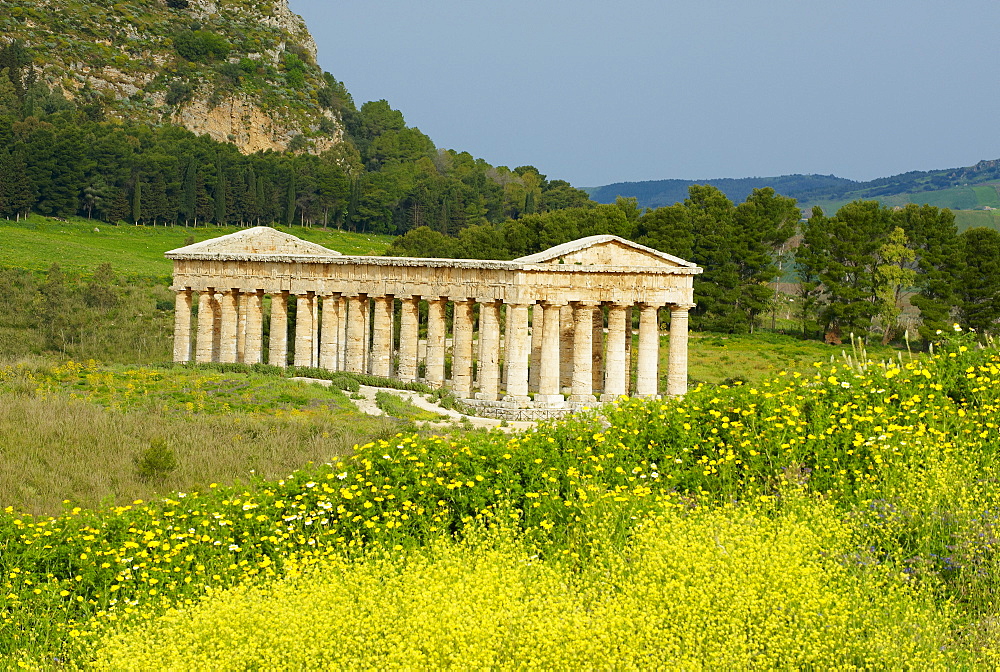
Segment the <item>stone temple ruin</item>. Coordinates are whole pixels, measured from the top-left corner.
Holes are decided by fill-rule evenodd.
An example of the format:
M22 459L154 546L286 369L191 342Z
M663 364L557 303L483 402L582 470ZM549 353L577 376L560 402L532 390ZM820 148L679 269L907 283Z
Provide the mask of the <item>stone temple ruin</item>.
M670 329L666 393L679 396L686 392L688 311L693 305L693 276L703 271L695 264L612 235L589 236L511 261L348 256L267 227L256 227L170 251L165 255L174 261L173 289L176 293L174 361L261 363L286 367L291 347L292 364L424 382L433 387L446 386L481 415L519 420L549 417L627 395L651 398L659 392L659 309L670 309ZM632 389L632 310L640 311L634 385ZM289 304L294 303L294 324L290 324ZM270 325L265 345L265 310Z

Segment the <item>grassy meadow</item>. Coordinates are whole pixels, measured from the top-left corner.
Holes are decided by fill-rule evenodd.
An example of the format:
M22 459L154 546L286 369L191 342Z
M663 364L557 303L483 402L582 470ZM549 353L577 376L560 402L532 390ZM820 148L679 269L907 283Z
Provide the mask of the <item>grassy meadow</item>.
M168 278L172 271L172 262L163 256L165 252L193 242L197 242L242 230L237 227L202 226L189 228L185 227L116 226L75 217L65 221L33 215L21 221L0 220L0 234L4 242L0 249L0 267L42 271L57 263L66 271L88 273L102 263L111 263L114 272L126 277ZM370 234L359 234L317 227L277 227L277 229L346 254L364 255L383 254L393 237Z
M630 400L513 435L477 432L444 436L390 433L278 477L252 476L238 485L203 481L173 493L91 508L68 503L57 515L30 515L10 505L0 516L0 654L13 664L122 669L237 669L283 667L540 667L685 668L994 669L1000 661L1000 632L995 619L1000 482L997 464L1000 352L957 332L922 359L830 361L746 384L696 386L683 400ZM6 374L14 396L143 417L185 415L195 389L190 370L142 384L144 373L94 370L73 367ZM249 392L256 383L249 377L245 402L231 384L204 408L236 427L292 391ZM336 392L308 387L292 406L317 415L336 403ZM276 394L258 409L254 399Z

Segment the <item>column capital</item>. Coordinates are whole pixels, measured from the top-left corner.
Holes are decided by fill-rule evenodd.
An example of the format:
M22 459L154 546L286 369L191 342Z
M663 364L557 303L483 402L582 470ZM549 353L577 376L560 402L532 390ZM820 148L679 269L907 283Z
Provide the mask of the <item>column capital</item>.
M696 307L696 304L670 304L669 308L671 312L681 312L679 311L687 312Z
M582 300L580 301L571 301L570 303L573 307L588 308L595 308L601 305L602 302L594 300Z

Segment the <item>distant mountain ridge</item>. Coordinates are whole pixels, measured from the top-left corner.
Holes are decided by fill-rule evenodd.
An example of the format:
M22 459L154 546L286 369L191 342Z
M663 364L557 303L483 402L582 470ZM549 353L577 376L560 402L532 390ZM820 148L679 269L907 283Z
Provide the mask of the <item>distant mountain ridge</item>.
M973 209L1000 205L1000 197L991 183L1000 182L1000 159L979 161L975 166L927 171L913 171L868 181L857 181L830 175L798 174L769 177L727 178L700 180L675 179L618 183L586 189L592 199L602 203L613 203L618 196L636 197L640 206L653 208L671 205L686 198L690 185L707 184L720 188L733 202L742 202L755 188L772 187L780 194L797 199L802 208L861 199L879 200L889 205L899 205L909 202L921 203L925 202L954 209ZM988 187L977 191L975 186Z

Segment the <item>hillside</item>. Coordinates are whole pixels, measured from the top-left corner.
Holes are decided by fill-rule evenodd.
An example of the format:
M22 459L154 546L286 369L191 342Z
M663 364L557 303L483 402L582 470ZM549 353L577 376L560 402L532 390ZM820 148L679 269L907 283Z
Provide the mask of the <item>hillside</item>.
M636 197L640 206L654 208L673 204L686 198L688 187L695 184L709 184L718 188L735 202L743 201L754 188L772 187L780 194L797 199L803 210L817 204L828 211L836 210L840 205L857 199L878 200L888 206L904 205L908 203L925 204L956 210L970 210L1000 207L1000 199L996 187L1000 180L1000 159L979 161L975 166L928 171L914 171L869 181L856 181L829 175L786 175L771 177L730 178L698 180L666 180L618 183L586 189L593 199L602 203L612 203L617 196Z
M164 257L165 252L188 244L238 231L237 227L209 227L189 228L181 227L109 226L78 218L66 221L32 215L29 219L18 222L0 219L0 235L4 242L0 249L0 268L15 268L33 271L44 271L56 262L64 271L88 274L101 263L110 263L115 272L125 276L162 279L169 277L172 271L172 262ZM283 231L345 254L382 255L393 239L389 236L353 233L318 227L279 227Z
M134 0L130 2L46 0L1 0L0 5L0 69L7 68L16 95L28 94L32 106L50 109L70 101L86 109L91 118L114 118L181 125L196 133L236 144L245 153L266 149L285 150L294 140L299 148L319 153L342 141L344 129L340 109L347 91L316 65L316 46L302 19L290 11L286 0L257 3L240 0Z

